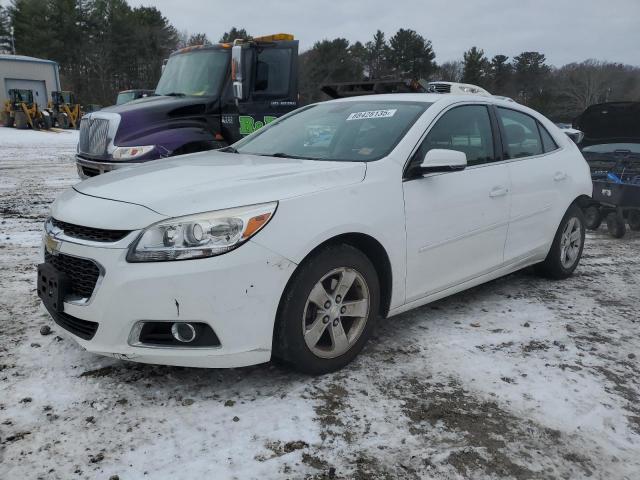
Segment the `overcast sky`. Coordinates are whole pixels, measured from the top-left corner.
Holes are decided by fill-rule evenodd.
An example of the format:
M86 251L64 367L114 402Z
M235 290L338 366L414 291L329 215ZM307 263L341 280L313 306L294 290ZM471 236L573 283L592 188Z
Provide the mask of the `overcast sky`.
M432 41L439 63L460 58L465 50L475 45L483 49L488 56L500 53L512 56L524 51L536 50L546 54L548 61L556 66L589 58L640 65L640 0L332 0L128 0L131 5L155 5L180 30L206 33L210 40L217 41L222 33L232 26L243 27L254 36L279 32L293 33L301 44L301 51L310 48L316 40L344 37L351 41L368 41L377 28L383 30L389 38L398 28L411 28Z

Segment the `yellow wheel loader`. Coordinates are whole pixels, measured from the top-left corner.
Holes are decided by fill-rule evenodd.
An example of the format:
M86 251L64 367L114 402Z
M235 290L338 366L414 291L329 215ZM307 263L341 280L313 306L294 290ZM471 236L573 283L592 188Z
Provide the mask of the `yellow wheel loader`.
M80 104L76 102L75 95L69 91L53 91L51 95L52 99L48 106L48 110L54 124L61 128L66 129L72 128L77 129L79 128L80 120L83 114Z
M34 102L32 90L18 89L10 89L8 93L10 98L5 103L3 114L4 126L12 126L19 129L25 129L30 127L33 129L50 129L52 125L52 120L48 112L40 110L36 102Z

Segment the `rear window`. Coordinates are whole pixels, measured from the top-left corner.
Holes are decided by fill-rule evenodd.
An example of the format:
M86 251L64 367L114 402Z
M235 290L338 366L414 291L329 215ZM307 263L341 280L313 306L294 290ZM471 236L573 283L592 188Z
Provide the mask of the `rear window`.
M509 109L502 108L498 108L498 115L504 132L506 147L506 153L509 159L513 159L539 155L544 152L540 135L536 120L532 117L526 114Z
M542 124L541 125L538 121L538 125L542 141L543 148L545 153L551 152L559 148L554 139Z

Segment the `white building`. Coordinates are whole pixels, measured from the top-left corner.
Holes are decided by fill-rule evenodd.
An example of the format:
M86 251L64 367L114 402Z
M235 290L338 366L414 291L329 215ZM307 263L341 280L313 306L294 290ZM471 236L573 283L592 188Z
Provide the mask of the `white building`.
M27 89L33 91L34 99L41 108L45 108L51 96L51 91L60 91L60 82L57 62L48 60L18 55L0 54L0 100L3 105L8 96L9 89Z

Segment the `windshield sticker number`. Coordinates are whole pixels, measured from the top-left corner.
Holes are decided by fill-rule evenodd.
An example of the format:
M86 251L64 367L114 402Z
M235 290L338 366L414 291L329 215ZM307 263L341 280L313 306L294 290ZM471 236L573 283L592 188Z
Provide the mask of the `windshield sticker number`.
M356 112L352 113L347 117L346 121L357 120L373 119L384 118L389 118L394 116L398 109L388 109L386 110L378 110L372 111Z

